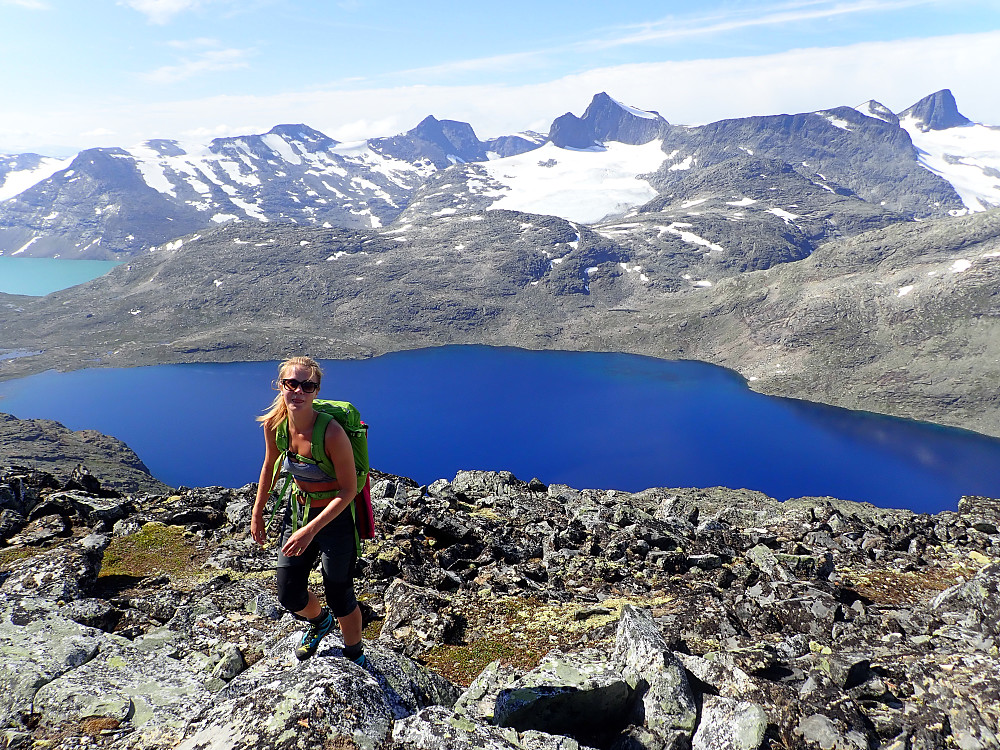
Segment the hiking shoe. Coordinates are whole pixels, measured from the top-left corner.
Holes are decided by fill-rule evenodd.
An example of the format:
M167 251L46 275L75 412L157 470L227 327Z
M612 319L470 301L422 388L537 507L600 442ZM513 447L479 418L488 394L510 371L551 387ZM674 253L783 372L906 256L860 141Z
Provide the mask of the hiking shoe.
M305 660L312 656L316 651L322 638L332 629L334 622L333 615L328 612L326 617L318 623L311 623L307 631L303 636L300 644L295 651L295 656L300 660Z
M365 667L367 662L366 656L363 652L361 655L357 657L350 660L356 664L363 668Z

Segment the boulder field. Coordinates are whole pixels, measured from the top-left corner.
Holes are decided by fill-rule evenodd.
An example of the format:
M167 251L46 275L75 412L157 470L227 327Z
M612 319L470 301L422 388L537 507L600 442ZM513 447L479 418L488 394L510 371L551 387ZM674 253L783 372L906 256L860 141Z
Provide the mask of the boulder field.
M292 656L303 625L279 607L273 589L276 544L258 547L247 534L255 486L182 488L162 494L126 494L104 487L81 466L66 480L31 467L0 466L0 744L10 748L97 748L223 750L278 748L617 750L800 748L922 750L1000 748L1000 500L962 497L957 511L926 515L825 498L778 501L747 490L657 488L628 493L520 481L508 472L465 471L427 486L377 471L372 475L378 537L366 543L356 585L365 618L366 666L344 660L336 631L302 664Z

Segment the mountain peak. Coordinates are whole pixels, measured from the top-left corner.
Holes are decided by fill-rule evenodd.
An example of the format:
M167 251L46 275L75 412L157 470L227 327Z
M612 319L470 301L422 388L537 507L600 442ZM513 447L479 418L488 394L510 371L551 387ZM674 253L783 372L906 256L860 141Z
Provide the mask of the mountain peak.
M940 130L974 124L958 111L956 101L950 89L943 89L925 97L899 114L899 119L912 118L920 123L919 127L923 131Z
M855 107L856 110L867 116L885 121L894 125L898 125L899 119L887 106L873 99Z
M553 121L549 133L549 139L556 147L565 148L584 149L599 145L598 140L591 123L568 112Z
M669 123L657 113L639 109L623 104L603 91L594 96L581 119L589 127L596 141L616 141L636 145L646 143L658 137Z
M334 147L338 142L330 138L320 131L301 123L299 124L280 124L272 128L266 135L277 135L289 141L296 141L311 147L310 150Z
M474 161L485 157L484 147L477 137L473 128L469 123L452 120L439 120L433 116L427 116L406 135L424 140L440 148L444 154L462 161Z

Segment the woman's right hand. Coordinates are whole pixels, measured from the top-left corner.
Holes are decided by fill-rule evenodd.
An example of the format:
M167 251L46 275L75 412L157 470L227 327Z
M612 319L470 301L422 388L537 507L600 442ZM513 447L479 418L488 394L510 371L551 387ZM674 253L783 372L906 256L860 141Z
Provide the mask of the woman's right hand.
M266 525L263 516L263 510L258 510L255 508L252 514L250 529L251 536L259 545L263 546L266 541Z

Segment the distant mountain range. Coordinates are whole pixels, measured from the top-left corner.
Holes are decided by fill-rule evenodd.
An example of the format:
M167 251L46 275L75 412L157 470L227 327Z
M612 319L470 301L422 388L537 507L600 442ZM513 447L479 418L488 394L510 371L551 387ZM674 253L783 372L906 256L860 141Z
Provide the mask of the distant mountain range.
M631 353L711 362L738 371L758 391L964 427L1000 437L1000 208L1000 129L969 123L948 91L941 91L896 114L876 102L803 114L750 117L685 128L598 94L582 116L557 117L547 136L529 133L482 142L468 124L427 119L403 136L341 145L303 125L281 126L264 135L217 140L201 152L170 141L148 142L138 149L91 149L62 164L27 154L6 158L0 216L0 241L6 255L121 258L127 261L99 279L39 298L0 294L0 379L52 369L204 361L274 360L299 351L323 358L352 358L448 343Z
M428 117L403 135L342 144L305 125L280 125L265 134L216 139L203 148L169 140L152 140L131 148L94 148L63 160L31 154L0 156L0 255L25 257L116 258L143 253L177 238L232 222L286 223L321 228L375 228L506 209L554 216L605 229L619 241L653 245L678 237L709 250L732 242L734 222L742 225L737 256L695 270L710 277L719 264L744 271L807 255L819 241L901 221L952 215L1000 206L1000 129L972 123L960 113L951 93L944 89L895 114L877 102L802 114L747 117L692 127L672 125L660 115L626 106L604 93L596 95L581 117L568 113L554 119L547 135L529 132L481 141L470 124ZM762 235L781 236L762 243Z

